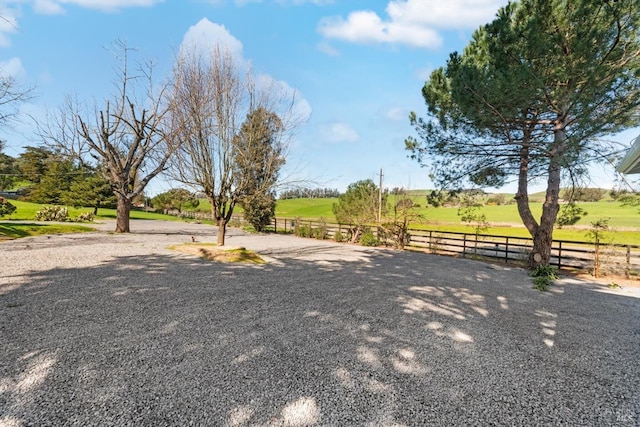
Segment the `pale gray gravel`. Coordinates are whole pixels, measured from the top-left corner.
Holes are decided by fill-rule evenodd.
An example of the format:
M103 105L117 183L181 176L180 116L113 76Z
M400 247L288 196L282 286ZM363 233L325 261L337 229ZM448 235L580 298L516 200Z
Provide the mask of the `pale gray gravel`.
M533 290L530 278L520 269L444 257L343 245L285 236L249 235L231 228L227 244L256 250L271 260L267 266L221 265L169 250L170 245L192 241L215 241L215 228L203 225L133 220L131 235L112 235L113 223L102 224L100 232L21 239L0 244L0 426L91 426L276 425L281 426L510 425L640 426L640 293L637 288L609 290L600 285L565 279L548 294Z

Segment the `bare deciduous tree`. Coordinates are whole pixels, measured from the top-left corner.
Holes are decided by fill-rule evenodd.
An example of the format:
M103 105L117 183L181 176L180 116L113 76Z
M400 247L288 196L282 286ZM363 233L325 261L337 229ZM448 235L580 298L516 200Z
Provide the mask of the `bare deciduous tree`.
M6 72L6 70L0 69L0 125L4 126L11 125L20 113L19 108L21 104L30 100L33 95L33 88L22 86L15 77Z
M92 111L81 109L78 102L74 98L68 97L65 104L54 115L49 117L47 123L39 127L41 136L46 144L64 154L83 162L97 163L111 186L117 198L117 207L116 232L130 232L130 213L134 199L142 194L149 181L165 169L166 162L173 153L175 147L169 144L175 140L167 137L164 120L167 109L164 103L164 90L154 91L151 72L153 68L152 64L146 65L137 76L130 72L128 65L129 48L123 43L119 42L117 46L122 53L122 65L119 71L116 94L110 99L105 99L102 109L96 105ZM140 88L144 89L144 93L140 95Z
M218 245L224 245L226 228L236 205L247 197L263 195L273 190L277 173L286 156L287 138L300 122L299 118L295 113L295 91L288 90L268 77L254 78L250 69L230 52L217 45L209 51L198 50L196 46L185 46L179 53L173 73L171 100L171 119L172 135L180 147L170 161L170 175L175 179L196 189L206 195L211 205L211 212L218 225ZM264 120L278 121L278 126L271 126L269 134L271 144L275 144L277 149L266 152L273 157L261 160L261 164L267 168L261 173L272 173L272 179L263 179L257 186L255 180L250 183L242 161L243 155L238 144L261 137L246 134L253 128L261 132L268 123L258 127L248 121L257 119L256 111L265 111Z

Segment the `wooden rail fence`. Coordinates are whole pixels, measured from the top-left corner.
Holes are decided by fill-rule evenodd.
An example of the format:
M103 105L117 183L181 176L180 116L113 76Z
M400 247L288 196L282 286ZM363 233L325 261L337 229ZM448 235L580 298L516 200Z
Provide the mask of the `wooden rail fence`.
M404 249L437 254L482 259L492 259L507 263L524 264L533 246L532 238L457 232L417 229L409 229L409 239ZM597 242L560 240L553 240L551 256L551 264L559 269L590 273L596 276L609 275L640 279L640 246ZM339 233L346 237L350 225L295 218L274 218L268 230L274 232L294 233L297 228L304 226L311 236L322 234L323 238L332 239ZM198 219L211 219L208 214L183 212L181 216ZM246 221L240 216L235 216L231 225L242 225ZM323 233L314 233L313 230L319 230ZM372 226L372 231L376 232L376 227Z

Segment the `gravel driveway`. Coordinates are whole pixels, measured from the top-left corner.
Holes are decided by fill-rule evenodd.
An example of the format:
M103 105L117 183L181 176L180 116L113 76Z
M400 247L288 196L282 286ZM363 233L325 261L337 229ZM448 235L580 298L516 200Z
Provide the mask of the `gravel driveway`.
M139 426L189 425L360 426L440 425L640 425L640 294L637 288L614 289L566 278L548 293L537 292L524 270L446 257L344 245L285 236L249 235L231 228L227 245L248 247L268 257L270 264L259 266L218 264L167 249L171 245L197 240L215 242L215 228L204 225L133 220L131 235L112 235L113 223L103 224L96 233L18 239L0 245L0 426L124 425Z

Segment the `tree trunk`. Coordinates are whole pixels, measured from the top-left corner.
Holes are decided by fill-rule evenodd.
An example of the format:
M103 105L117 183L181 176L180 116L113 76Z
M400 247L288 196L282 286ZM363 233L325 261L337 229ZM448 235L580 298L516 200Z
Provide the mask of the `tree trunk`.
M351 230L351 238L350 243L357 243L361 233L360 227L353 227Z
M116 226L115 233L130 233L130 220L131 200L125 197L118 195L117 204L117 209Z
M217 243L220 247L225 245L225 239L227 220L226 222L225 218L222 218L218 220L218 230Z
M566 142L566 127L564 118L559 118L556 123L554 131L554 146L551 153L549 162L546 193L541 215L540 224L533 237L534 241L534 245L533 250L529 257L528 265L531 269L541 265L549 265L550 261L554 227L559 210L559 197L561 180L562 158L564 154Z
M99 206L97 203L94 207L94 213L93 211L94 216L97 216L98 214L98 206Z
M561 169L557 162L552 159L549 171L545 201L543 205L541 220L536 232L533 237L534 243L533 250L530 255L528 264L530 268L534 268L540 265L548 265L550 262L551 252L551 248L553 241L553 232L555 223L559 209L559 201L560 179Z
M518 181L518 189L515 197L519 214L525 226L533 238L538 230L538 224L531 211L529 203L528 190L528 183L529 179L528 175L529 169L529 149L526 144L521 147L520 154L520 161Z

